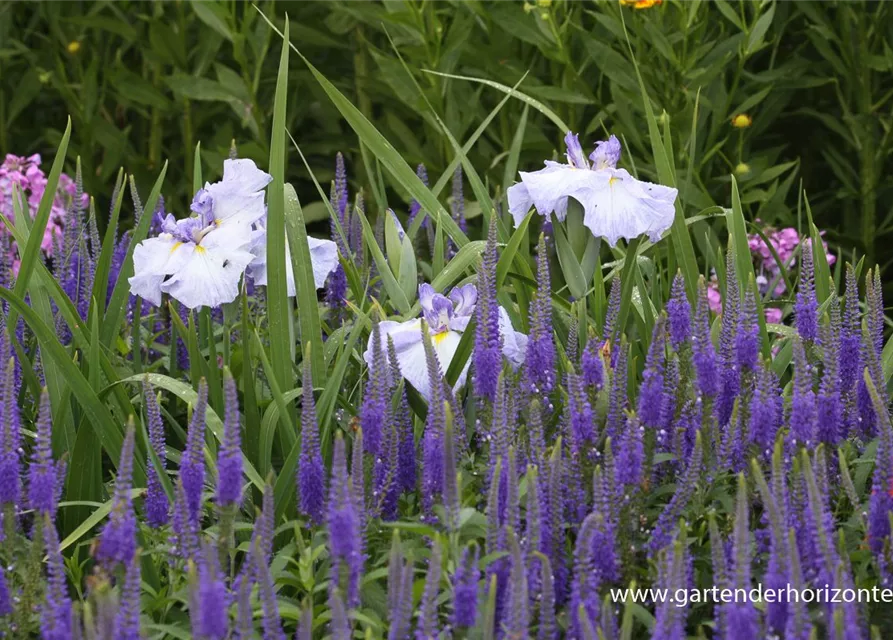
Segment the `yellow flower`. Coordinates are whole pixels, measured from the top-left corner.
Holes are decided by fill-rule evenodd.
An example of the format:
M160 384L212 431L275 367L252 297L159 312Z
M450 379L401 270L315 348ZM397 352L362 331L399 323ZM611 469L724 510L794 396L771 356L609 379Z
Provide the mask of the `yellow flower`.
M648 9L658 5L661 5L663 0L620 0L622 5L631 6L635 9Z
M751 126L753 121L751 116L742 113L734 116L731 121L732 126L736 128L747 128Z
M67 50L70 54L74 55L78 53L81 47L81 43L76 40L72 40L67 46Z
M734 173L738 176L743 176L749 173L751 169L749 165L741 161L734 169Z

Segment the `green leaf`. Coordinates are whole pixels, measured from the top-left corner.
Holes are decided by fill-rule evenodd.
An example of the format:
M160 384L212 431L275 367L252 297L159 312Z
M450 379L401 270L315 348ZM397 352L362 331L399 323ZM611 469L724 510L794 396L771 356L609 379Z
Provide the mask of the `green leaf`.
M833 282L822 238L817 227L814 223L811 208L808 199L804 191L804 200L808 223L811 241L811 248L813 255L815 287L816 291L817 299L820 304L824 303L832 293L830 283Z
M749 35L745 51L746 55L749 55L756 51L763 43L765 35L771 24L774 17L775 9L775 5L773 2L767 11L759 17Z
M376 240L374 231L368 221L361 207L354 207L354 215L358 216L362 224L363 234L367 247L370 251L378 269L385 290L395 306L401 314L406 314L410 309L410 303L408 298L394 276L389 265Z
M557 218L553 218L553 234L560 266L569 290L575 299L581 299L586 295L587 283L570 241L567 236L564 226L558 222Z
M287 238L291 252L291 267L293 271L296 291L296 297L301 333L302 356L310 359L313 379L318 385L325 385L326 371L321 345L323 344L316 288L307 233L298 197L292 185L288 183L285 187L285 217ZM287 383L287 380L280 379L280 383ZM311 350L311 344L315 344L316 348Z
M225 7L224 3L209 2L196 0L192 0L191 5L193 10L198 18L209 27L229 41L233 42L233 35L227 23L228 16Z
M44 192L41 198L36 215L31 224L30 234L24 252L19 248L21 262L14 287L15 295L22 299L30 284L31 276L37 262L40 258L41 246L52 207L56 196L58 183L63 167L71 133L71 122L69 118L46 183ZM11 310L7 319L7 325L10 335L14 334L14 330L18 316L15 311Z
M269 169L273 179L268 191L267 228L274 232L266 234L267 252L267 282L266 301L273 372L280 388L292 388L294 357L294 346L291 307L287 293L286 237L282 231L286 230L285 191L285 123L287 106L289 51L287 44L289 24L286 18L285 27L285 39L282 44L274 102L271 135Z
M521 92L506 85L493 81L474 77L450 74L431 70L423 70L424 72L444 77L478 83L494 88L516 98L535 109L544 115L556 125L561 132L566 132L572 130L563 120L543 103Z

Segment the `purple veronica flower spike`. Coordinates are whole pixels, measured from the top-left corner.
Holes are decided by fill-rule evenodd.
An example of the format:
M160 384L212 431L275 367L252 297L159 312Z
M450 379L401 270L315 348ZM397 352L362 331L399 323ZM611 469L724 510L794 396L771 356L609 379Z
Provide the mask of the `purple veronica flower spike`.
M681 272L677 272L672 284L670 299L667 303L667 309L670 341L674 349L678 350L691 339L691 308L685 290L684 280Z
M72 603L68 595L65 575L64 562L60 548L59 537L54 525L46 515L43 526L47 555L47 579L46 598L40 614L41 637L45 640L69 640L73 637L72 632Z
M492 215L490 223L487 242L478 276L479 299L476 308L476 324L475 345L473 354L475 391L480 396L494 402L496 395L497 380L502 367L502 340L499 324L500 311L496 296L496 275L497 257L496 216Z
M147 463L147 489L145 497L145 511L147 523L153 528L157 528L167 524L169 517L169 501L154 465L150 459ZM150 444L154 452L160 461L163 473L166 469L167 463L164 429L157 397L150 383L144 382L144 397L147 426Z
M442 373L446 372L458 347L461 336L468 326L477 304L477 289L472 283L452 289L448 296L437 293L430 284L422 284L419 288L419 298L422 310L422 318L404 322L384 321L379 323L381 341L386 349L388 336L393 340L398 365L402 375L427 401L431 396L422 337L422 319L426 322ZM515 369L524 362L524 356L527 345L527 336L514 330L506 310L499 308L499 328L503 343L502 352ZM370 367L374 367L371 335L363 358ZM457 387L464 386L470 361L457 380Z
M52 429L49 396L45 388L41 395L40 406L37 424L37 440L31 464L29 470L29 502L32 509L41 514L47 514L51 517L55 516L59 491L61 487L60 480L64 478L65 467L64 462L54 463L52 455Z
M563 221L567 213L569 198L574 198L582 205L584 212L584 223L596 237L605 237L613 247L620 238L630 240L645 234L654 242L671 226L675 215L677 189L637 180L624 169L617 169L616 164L620 157L621 149L619 140L613 135L606 141L597 143L597 148L590 156L591 166L586 161L577 136L569 131L565 138L568 164L546 161L544 169L534 172L520 172L521 182L510 187L507 192L509 209L518 227L533 206L544 218L554 213L559 221Z
M218 506L225 507L240 504L242 495L242 478L243 466L241 444L238 397L235 381L227 369L224 376L225 409L224 434L223 442L218 452L218 481L216 498Z
M530 325L531 333L527 342L526 366L525 371L528 386L535 392L547 394L551 392L556 381L555 362L555 348L552 333L551 286L549 270L549 261L544 236L540 235L537 251L537 289L535 297L530 307Z
M309 358L304 360L302 384L301 453L298 461L297 478L298 505L300 513L304 514L317 524L322 522L325 496L325 473L319 445L319 437L312 383L310 362Z
M189 518L197 523L199 517L205 477L205 465L203 449L205 434L207 401L208 391L207 384L203 378L199 384L198 395L193 414L188 430L186 445L180 461L180 476L187 502Z
M111 513L99 539L95 554L98 561L110 568L116 562L128 567L133 558L136 548L137 521L133 509L131 495L133 467L134 439L134 426L130 423L121 451Z

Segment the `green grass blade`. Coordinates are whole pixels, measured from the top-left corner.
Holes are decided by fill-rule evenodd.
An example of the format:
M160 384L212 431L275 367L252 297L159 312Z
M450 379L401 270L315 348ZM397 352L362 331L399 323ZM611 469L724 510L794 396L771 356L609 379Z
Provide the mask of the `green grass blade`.
M389 264L377 242L374 231L360 207L355 207L354 214L358 216L362 224L363 234L366 244L377 266L384 288L390 299L401 314L407 314L411 307L409 300L392 272Z
M267 229L271 232L266 233L267 251L267 279L266 301L272 359L273 373L280 388L290 388L293 376L294 350L292 320L287 290L285 219L285 125L287 101L289 54L288 39L289 25L286 19L274 101L270 150L269 169L273 179L268 191Z
M322 345L322 334L316 288L311 261L311 257L303 214L298 197L292 185L285 185L285 225L288 242L291 250L291 259L296 291L296 299L301 332L302 358L310 358L313 379L321 385L325 385L326 375L325 363L322 348L311 349L310 344ZM285 382L280 378L280 384Z
M473 77L446 73L430 70L422 70L426 73L443 77L482 84L506 93L532 107L541 113L554 123L562 133L572 130L557 114L541 102L519 91L508 86L494 81Z
M24 252L20 251L21 262L14 287L15 294L22 298L30 285L31 276L36 264L40 258L41 246L53 203L56 196L58 183L63 167L71 133L71 122L69 118L46 183L44 192L39 205L38 210L30 228L31 232ZM7 325L11 334L16 324L17 314L10 309Z

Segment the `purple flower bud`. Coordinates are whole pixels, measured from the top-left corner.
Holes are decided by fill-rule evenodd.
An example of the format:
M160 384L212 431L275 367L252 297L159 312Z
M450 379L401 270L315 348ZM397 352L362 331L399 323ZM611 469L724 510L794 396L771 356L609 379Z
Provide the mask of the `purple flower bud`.
M615 327L621 303L622 285L619 273L612 281L612 285L609 294L608 303L602 337L603 341L616 342L617 338L614 332L623 333L623 327ZM611 364L613 366L613 360Z
M526 379L529 387L533 392L547 394L551 392L555 383L555 349L552 335L551 290L548 256L544 238L541 234L537 250L537 290L530 308L530 329L525 362Z
M815 290L813 249L809 240L802 243L800 278L794 309L796 327L802 339L807 342L815 342L819 339L818 330L817 309L818 305Z
M441 572L442 552L439 540L434 540L428 565L427 575L421 601L419 605L419 616L418 627L416 631L416 640L429 640L440 636L441 630L438 618L437 603L437 597L439 593Z
M242 497L242 479L243 465L241 447L238 396L235 382L227 369L224 377L225 409L224 432L223 441L218 453L218 469L217 504L221 507L240 505Z
M8 616L13 612L13 608L9 590L5 575L5 569L0 565L0 616Z
M47 515L43 522L45 543L47 555L47 579L44 604L41 609L40 621L41 637L45 640L71 640L73 631L72 616L72 603L68 596L63 558L61 553L58 535L55 527Z
M330 551L332 562L332 589L339 588L340 567L346 567L348 575L346 589L348 607L353 608L359 605L359 588L363 565L361 521L357 509L357 501L347 469L345 446L343 438L339 432L335 442L332 467L332 476L329 485L327 524L329 533Z
M595 425L593 412L588 397L584 392L581 377L573 373L567 373L568 402L567 409L571 450L576 455L581 455L589 443L595 441Z
M41 395L37 426L37 437L29 471L29 503L31 508L39 514L48 514L51 518L55 517L58 498L61 489L60 478L64 478L64 465L61 461L58 465L53 461L52 452L52 420L48 393L45 388Z
M310 519L314 524L322 523L325 497L325 473L320 449L310 364L309 358L304 360L302 393L301 434L301 452L298 460L297 481L297 489L299 501L299 511Z
M198 395L191 421L188 428L186 445L180 461L180 478L182 482L190 519L198 523L199 519L205 475L204 446L208 389L207 384L203 379L199 382Z
M756 303L753 291L750 286L745 294L740 314L738 330L735 339L735 352L738 365L742 371L753 370L757 367L759 355L759 326L757 322L757 314Z
M366 386L360 413L360 424L363 430L366 450L374 457L378 454L381 441L382 427L386 421L387 407L387 388L388 384L386 352L383 348L379 323L373 324L371 345L372 353L372 365L369 369L369 380Z
M586 347L583 352L582 357L581 368L583 380L586 385L595 389L596 391L601 390L604 384L604 363L601 356L599 341L593 338L589 340Z
M707 397L714 397L719 391L716 354L710 332L709 313L709 304L707 299L706 286L702 276L698 285L698 300L695 320L693 350L693 360L697 377L698 388L701 394Z
M133 425L129 424L121 451L111 512L109 518L102 531L95 554L97 560L110 569L116 562L128 567L133 558L136 548L137 522L133 509L131 495L133 467L134 439Z
M410 626L410 620L412 615L413 587L413 567L411 562L405 562L400 547L399 535L395 530L389 561L387 592L389 608L388 622L389 622L388 640L402 640L407 637Z
M618 354L611 382L611 386L606 419L606 435L615 440L622 427L624 419L623 414L628 402L628 373L627 369L628 347L624 339L617 348Z
M287 640L282 628L275 588L275 583L269 564L263 561L261 551L255 548L255 561L258 578L259 592L263 613L262 623L263 631L263 639L268 640Z
M4 369L2 381L0 381L0 425L0 505L11 505L18 508L21 497L21 424L17 397L18 391L15 373L15 359L10 357L8 364ZM4 354L8 353L8 344L4 325L2 332L0 353Z
M475 344L473 355L474 375L474 388L478 396L494 402L496 395L497 380L502 367L502 339L499 329L499 307L496 295L497 240L496 225L496 215L491 215L487 242L478 276L477 290L478 296L475 312L476 317Z
M154 528L159 528L168 523L170 503L164 490L157 470L150 457L147 458L147 486L145 498L145 512L147 524ZM162 472L166 472L167 462L164 427L157 398L151 384L146 381L143 386L144 403L149 441L151 448L160 461Z
M193 588L194 592L191 607L195 607L190 613L194 637L210 640L225 640L229 631L229 617L227 613L229 602L226 586L223 580L214 548L210 545L206 544L198 564L197 580Z
M799 337L794 337L794 379L789 420L792 442L797 446L812 446L816 440L816 428L818 418L815 395L812 388L812 368L807 361L803 344Z
M473 627L476 623L477 618L478 596L480 573L478 566L478 550L476 546L472 554L471 547L464 547L453 578L453 604L452 625L460 627Z
M581 617L585 616L591 621L596 620L599 614L600 600L598 592L600 581L594 565L593 548L594 539L598 530L599 520L604 517L603 514L591 513L583 522L578 535L574 555L574 578L572 586L570 605L570 635L575 638L583 638L582 624Z
M666 358L665 347L666 334L665 332L666 316L661 315L655 324L645 364L640 391L638 406L639 418L644 425L651 427L658 427L661 422L662 397L664 389L664 366Z
M635 416L627 418L625 430L619 444L617 457L616 478L617 484L634 487L641 483L644 458L643 430Z
M726 275L726 293L723 303L723 312L721 318L721 331L720 336L721 388L719 397L717 401L717 408L719 425L724 426L728 423L732 413L734 402L740 391L740 373L736 353L736 336L739 330L739 319L740 297L737 276L731 251L727 254Z
M427 329L427 325L423 322L422 331L429 380L430 396L425 430L422 443L423 454L422 473L422 496L425 512L431 513L435 498L442 494L443 468L443 455L442 450L446 419L444 408L444 389L442 372Z
M691 308L686 296L684 279L681 272L677 272L672 284L670 298L667 304L667 312L669 320L669 333L672 346L677 351L691 339Z
M508 533L511 564L507 598L507 609L503 625L505 629L506 636L510 638L521 638L526 636L529 630L530 618L528 604L528 588L526 563L518 539L513 530L509 529Z
M687 571L689 560L684 543L677 539L665 553L658 563L658 581L659 588L666 589L669 593L688 588ZM681 640L685 638L686 607L681 607L667 599L657 604L655 624L653 631L654 637L670 640Z
M140 602L141 588L141 569L139 556L135 554L128 565L122 590L120 596L119 607L114 620L114 638L140 638L140 618L141 606ZM208 640L213 640L209 635Z

